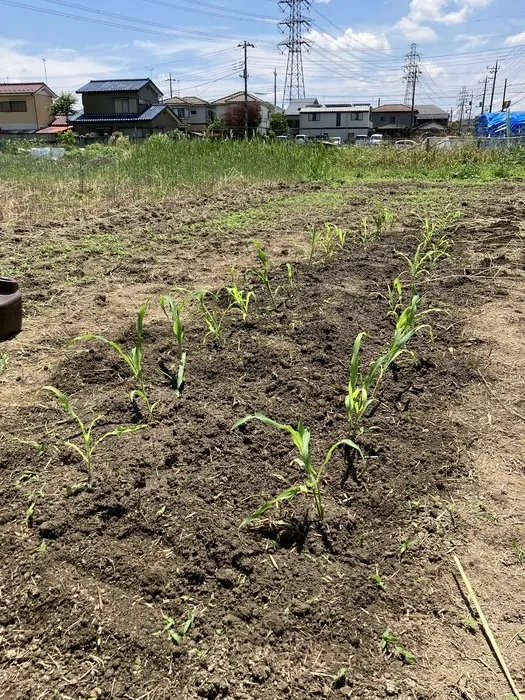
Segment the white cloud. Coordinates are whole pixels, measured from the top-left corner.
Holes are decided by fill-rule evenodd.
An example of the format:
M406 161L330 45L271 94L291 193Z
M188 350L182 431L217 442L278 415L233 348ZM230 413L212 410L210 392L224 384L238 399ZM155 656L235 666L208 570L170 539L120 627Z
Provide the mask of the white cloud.
M424 24L431 23L449 25L463 24L476 9L489 5L493 0L410 0L409 10L408 14L396 23L393 28L401 32L408 39L414 41L420 41L435 40L437 36L434 30Z
M486 45L488 42L488 38L483 35L479 35L457 34L456 39L459 43L456 49L456 53L462 53L478 47Z
M65 48L47 48L37 54L24 42L0 38L0 65L2 65L2 80L8 77L10 82L44 81L44 65L41 57L46 58L46 68L49 86L56 92L61 91L73 91L99 74L108 75L113 71L117 72L122 69L125 63L122 59L100 57L96 58L88 55L84 55L75 49Z
M506 44L510 46L515 46L519 45L523 42L525 42L525 31L522 32L511 36L510 36L506 38L505 43Z
M390 44L387 38L384 34L376 34L369 32L355 32L352 28L348 28L345 32L337 37L333 37L330 35L314 29L308 34L308 38L313 41L315 45L324 49L352 49L356 51L371 49L386 51L390 51Z
M419 42L420 41L432 41L438 38L435 31L430 27L420 24L409 17L404 17L394 25L393 29L401 32L405 37L411 41Z

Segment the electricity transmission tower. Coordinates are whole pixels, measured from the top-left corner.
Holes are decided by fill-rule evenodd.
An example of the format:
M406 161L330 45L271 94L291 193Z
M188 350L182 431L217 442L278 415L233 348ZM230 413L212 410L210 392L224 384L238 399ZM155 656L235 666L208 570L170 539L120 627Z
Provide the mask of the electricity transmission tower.
M414 109L416 88L421 72L419 65L421 58L420 54L417 51L417 43L412 43L410 47L410 51L405 57L405 64L404 68L406 75L402 78L406 83L405 99L404 104L406 105L411 104L411 128L413 128L415 124L415 116Z
M290 101L294 99L300 99L305 97L304 73L302 53L303 45L308 50L313 42L304 38L303 34L312 26L312 20L303 14L303 10L309 10L312 0L280 0L278 3L280 8L286 15L285 19L279 23L279 27L283 33L287 33L287 38L277 46L283 50L288 50L287 66L283 96L283 106L286 99Z

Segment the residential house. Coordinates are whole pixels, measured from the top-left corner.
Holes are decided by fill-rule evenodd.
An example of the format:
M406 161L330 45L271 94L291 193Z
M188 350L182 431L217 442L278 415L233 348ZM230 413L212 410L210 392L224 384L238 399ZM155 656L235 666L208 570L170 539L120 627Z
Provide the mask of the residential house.
M374 132L381 133L385 135L394 138L407 135L411 128L413 115L410 107L403 104L386 104L372 109L372 119Z
M70 118L75 133L84 136L92 134L99 138L105 138L117 131L134 138L144 138L152 134L172 131L183 127L182 122L168 105L159 103L162 93L149 78L140 79L104 80L92 80L75 92L82 96L83 112Z
M447 131L450 117L449 113L435 105L429 104L431 105L415 105L416 115L416 125L418 130L423 132L440 134L439 133Z
M317 98L307 98L305 99L298 99L290 101L284 113L287 119L289 133L294 136L300 133L300 112L302 108L309 107L320 106Z
M20 134L33 133L49 125L54 120L49 111L56 94L44 83L0 83L0 133Z
M368 136L372 128L371 105L356 105L341 107L329 107L320 105L311 107L302 107L300 111L300 133L312 137L323 138L340 137L343 142L353 142L356 136L361 135Z
M193 132L204 133L208 124L215 118L215 111L210 103L198 97L192 96L187 96L183 97L173 97L165 99L162 103L169 105L175 113L187 127L187 131Z
M50 125L37 131L35 135L46 141L56 141L56 137L60 134L66 131L70 131L72 127L67 116L63 114L56 116Z
M211 105L215 112L217 118L222 119L230 107L234 105L244 105L245 101L244 91L240 91L221 98L214 101ZM276 109L274 105L258 98L248 93L248 101L258 103L261 108L261 122L258 128L253 131L260 135L266 134L270 127L270 116Z

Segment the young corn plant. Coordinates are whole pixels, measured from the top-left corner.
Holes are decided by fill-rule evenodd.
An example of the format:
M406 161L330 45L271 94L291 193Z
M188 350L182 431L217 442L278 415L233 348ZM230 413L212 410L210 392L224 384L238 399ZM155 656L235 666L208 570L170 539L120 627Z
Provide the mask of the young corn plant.
M134 401L137 397L143 400L146 405L149 417L153 414L156 404L150 402L146 389L142 363L143 355L142 351L143 335L143 323L146 311L146 305L142 305L138 312L136 326L136 338L135 345L129 353L124 350L121 345L102 336L90 333L75 337L71 340L69 344L81 341L97 340L107 345L117 352L120 357L129 368L139 387L130 392L130 400Z
M184 328L181 318L181 314L184 307L185 302L183 301L176 304L172 297L168 295L162 295L159 300L160 306L167 318L171 321L173 333L177 342L177 348L178 368L176 377L170 377L174 382L176 386L176 392L179 397L182 392L185 380L185 372L187 357L187 353L183 350Z
M208 330L205 337L212 336L215 341L220 347L224 347L223 326L224 320L230 308L230 305L225 309L221 308L219 303L220 291L214 292L206 290L200 290L191 292L192 297L196 300L202 317Z
M387 316L392 317L396 323L403 308L403 286L400 277L396 277L388 287L387 298L389 309Z
M379 202L375 202L375 212L372 217L376 231L376 236L379 236L391 230L393 224L396 218L395 214L389 212L387 208Z
M258 258L261 265L260 269L252 269L251 271L261 282L266 289L272 301L275 310L278 308L277 300L280 287L273 287L270 280L268 271L269 267L267 254L262 245L258 240L254 240L253 243L257 251Z
M256 297L253 291L245 291L235 286L231 287L226 287L231 302L230 306L238 309L241 313L242 319L246 323L248 316L249 305L251 300Z
M116 437L143 429L145 425L125 426L121 426L111 431L106 432L96 439L93 434L95 426L105 417L101 415L96 416L89 424L84 422L73 407L69 398L65 393L53 386L45 386L43 389L53 394L58 404L70 417L74 419L79 426L82 442L80 446L68 440L63 443L72 449L82 458L87 474L87 487L91 488L93 484L93 456L98 447L106 440L111 437Z
M383 633L381 637L381 650L388 658L395 657L399 659L406 664L412 664L416 663L417 659L415 655L407 649L400 645L396 637L388 627Z
M293 293L294 287L294 272L291 263L287 262L286 265L288 281L290 293Z
M375 397L381 381L391 364L401 356L410 352L406 346L420 330L427 329L432 340L432 330L430 325L419 323L419 319L434 310L419 311L420 296L413 295L409 304L399 314L391 341L387 350L370 365L367 372L363 373L360 368L360 356L361 344L365 334L361 333L355 338L350 366L350 374L345 402L345 406L351 439L355 440L364 433L363 420L368 410L376 401Z
M370 226L369 221L367 216L364 216L361 221L361 229L359 237L361 244L365 247L375 239L375 235Z
M300 420L297 429L287 424L281 424L261 414L253 414L239 420L233 425L232 430L237 428L253 420L257 420L280 431L287 432L291 438L298 455L292 461L300 466L306 473L306 480L300 484L288 488L265 503L250 515L241 523L241 527L248 525L281 502L291 500L300 494L312 494L316 513L319 520L323 520L324 512L321 489L322 478L325 470L332 457L335 450L342 445L346 445L355 450L363 457L362 449L352 440L344 439L336 442L328 450L322 462L319 466L314 465L312 457L310 444L311 434L309 429Z

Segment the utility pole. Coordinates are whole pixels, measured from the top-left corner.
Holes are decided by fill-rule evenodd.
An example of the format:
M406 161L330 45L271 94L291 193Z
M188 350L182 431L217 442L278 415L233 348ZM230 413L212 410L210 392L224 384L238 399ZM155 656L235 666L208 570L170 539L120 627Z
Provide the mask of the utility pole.
M470 97L469 106L468 121L468 125L467 130L470 131L471 127L472 108L473 106L474 93L472 92Z
M170 71L169 76L169 80L170 94L170 98L174 97L173 96L172 81L172 75Z
M480 107L481 105L481 114L483 114L484 113L486 96L488 79L488 76L485 76L484 83L484 88L482 101Z
M415 101L416 87L421 71L418 63L421 59L420 55L417 51L417 43L412 43L410 47L410 51L405 57L405 64L404 68L406 75L402 78L406 83L405 100L405 104L411 103L411 118L410 127L412 130L415 126Z
M249 122L248 99L248 47L255 48L253 44L249 43L245 40L242 44L239 44L239 47L243 48L244 52L244 67L242 76L244 80L244 137L247 141L249 134Z
M303 46L308 50L313 43L304 38L303 34L311 28L312 20L303 14L303 8L309 10L313 0L280 0L278 4L281 10L287 14L284 20L279 23L279 27L282 32L287 32L287 39L277 46L283 51L288 50L287 66L283 94L283 106L286 99L290 102L294 99L300 99L305 97L305 90L302 51Z
M459 134L461 134L463 124L463 120L465 109L466 104L468 99L468 95L465 85L461 91L459 97L457 105L459 109Z
M506 77L504 84L503 98L502 102L502 106L501 111L504 111L505 109L506 96L507 86L507 81L508 79Z
M499 68L498 61L497 59L495 66L489 69L489 73L493 73L494 76L492 84L492 88L490 105L489 112L492 112L494 96L496 83L497 75Z
M277 70L278 69L274 68L274 106L277 107Z
M44 58L42 58L44 69L44 75L45 79L44 81L47 85L47 74L46 59Z

